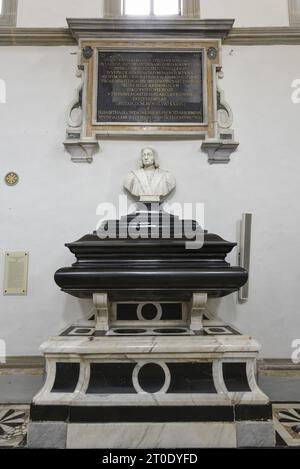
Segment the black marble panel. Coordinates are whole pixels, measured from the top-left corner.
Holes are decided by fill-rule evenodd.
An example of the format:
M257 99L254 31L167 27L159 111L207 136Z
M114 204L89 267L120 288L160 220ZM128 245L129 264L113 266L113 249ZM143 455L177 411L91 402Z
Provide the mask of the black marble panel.
M131 320L136 321L138 320L137 311L138 304L129 304L123 303L125 304L117 304L117 320L122 321L127 321Z
M105 407L80 407L74 406L70 408L70 423L91 423L126 422L234 422L234 406L151 406L147 407L143 406Z
M212 327L209 329L211 330L209 331L217 334L222 333L224 332L224 328ZM226 334L226 331L225 332Z
M137 335L150 336L157 335L166 336L193 335L195 334L188 329L184 328L166 328L168 327L160 328L153 328L153 329L148 327L147 329L131 328L133 329L125 328L121 328L111 329L111 332L115 335L128 335L126 336L133 335L131 336ZM107 335L112 335L111 333Z
M132 374L136 364L134 363L92 363L90 373L90 382L87 390L87 394L131 394L136 393L132 383Z
M157 309L154 304L148 303L143 306L141 310L141 313L144 319L147 320L151 321L152 320L157 316Z
M138 381L141 387L145 392L150 393L155 393L161 390L164 385L165 381L165 373L161 366L157 365L159 364L148 363L141 368L138 375Z
M67 422L69 418L70 408L69 406L59 405L36 405L32 404L30 408L30 418L32 421L43 422L41 421L50 422Z
M145 406L103 407L75 406L71 407L62 405L41 406L32 404L30 410L30 420L37 422L53 422L90 423L121 422L198 422L223 422L246 421L267 421L272 419L272 405L248 405L226 406L156 406L144 407Z
M70 336L68 337L85 336L87 337L93 335L93 332L94 328L92 327L79 327L75 325L68 328L60 334L60 336L65 337Z
M210 336L215 334L218 335L241 335L238 331L234 329L230 326L226 325L217 326L213 326L205 325L203 331L204 331L204 335L208 335Z
M235 417L236 421L265 421L272 420L273 416L272 407L271 403L266 405L235 405Z
M174 304L168 303L163 303L162 306L163 313L162 316L162 320L183 320L182 305L181 303L172 303Z
M214 385L212 367L212 363L167 363L171 373L171 384L167 393L185 393L189 394L198 393L215 393L217 392Z
M129 320L137 321L138 319L137 312L138 304L120 303L117 306L117 320L122 321L131 321ZM182 303L160 303L162 308L162 316L161 320L182 320ZM151 320L156 316L157 312L155 306L150 303L144 306L142 310L142 314L146 320Z
M67 336L71 335L73 330L74 330L74 326L70 326L72 327L69 327L60 334L60 336Z
M286 442L282 439L278 432L275 433L276 443L276 447L279 448L287 448L288 446Z
M97 116L97 123L204 123L203 70L203 51L194 52L136 51L132 52L116 51L101 52L98 55L99 64L98 69Z
M251 392L251 389L249 385L246 370L246 363L223 363L223 375L225 384L229 392Z
M80 363L56 363L56 375L54 384L51 392L60 393L73 393L75 390L78 382L80 370Z

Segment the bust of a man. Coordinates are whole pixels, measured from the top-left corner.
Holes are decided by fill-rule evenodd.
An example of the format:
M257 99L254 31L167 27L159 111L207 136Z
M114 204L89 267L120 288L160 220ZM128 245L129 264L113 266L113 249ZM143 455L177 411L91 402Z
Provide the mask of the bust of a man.
M140 169L131 171L127 176L125 181L124 186L132 195L139 198L141 202L158 202L169 194L176 186L176 181L173 175L168 171L159 169L154 150L151 148L144 148L141 153L142 164Z

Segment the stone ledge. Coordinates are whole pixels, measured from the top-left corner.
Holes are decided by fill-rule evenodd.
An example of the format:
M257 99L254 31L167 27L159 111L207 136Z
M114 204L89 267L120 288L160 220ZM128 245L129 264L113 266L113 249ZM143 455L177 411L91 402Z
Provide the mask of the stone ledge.
M6 369L13 368L11 369L22 368L20 369L44 368L45 364L44 356L32 356L26 355L24 356L13 356L7 357L6 363L0 363L0 369ZM260 359L257 363L258 371L264 373L264 372L273 371L300 371L300 364L294 364L291 360L287 359Z
M132 34L136 37L138 35L161 35L165 36L174 34L177 35L187 35L199 39L203 38L224 39L228 34L232 28L235 19L193 19L184 17L175 19L171 18L155 19L149 18L147 19L141 18L116 18L112 19L94 18L68 18L67 20L71 33L77 40L95 38L116 36Z
M28 356L10 356L6 358L6 362L4 363L0 363L0 370L3 369L37 369L44 368L45 364L45 361L43 356L30 356L26 355Z
M64 46L76 44L76 39L72 37L70 30L67 28L0 28L0 46ZM229 34L224 40L224 45L238 45L243 46L256 45L300 45L300 27L270 27L262 28L251 27L247 28L233 28Z
M225 45L295 45L300 45L300 27L268 27L264 28L258 27L246 27L244 28L233 28L227 37L224 41Z
M68 28L0 28L0 46L53 46L74 45L76 42L71 35Z

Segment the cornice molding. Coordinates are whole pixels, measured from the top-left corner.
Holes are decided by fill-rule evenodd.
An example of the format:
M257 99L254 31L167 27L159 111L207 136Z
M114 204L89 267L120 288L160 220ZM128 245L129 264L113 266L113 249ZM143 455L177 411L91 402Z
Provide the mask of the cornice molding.
M295 371L299 377L300 373L300 363L298 364L293 363L291 360L287 359L261 359L259 360L258 361L258 368L260 373L276 373L289 372L294 373Z
M237 45L300 45L300 27L268 27L264 28L258 27L252 27L246 28L233 28L227 37L224 41L224 44Z
M76 44L76 40L71 34L69 28L0 28L0 46L64 46ZM300 45L300 27L277 27L275 28L233 28L223 42L226 45L239 45L243 46L260 45Z
M69 28L0 28L0 46L56 46L73 45L77 43L70 33Z
M120 34L139 36L151 35L156 36L158 33L160 36L181 35L189 37L223 39L228 35L234 23L234 19L201 19L181 17L176 19L166 18L156 19L139 17L141 18L117 18L113 19L103 18L92 19L80 18L72 18L66 19L72 35L76 40L85 39L91 39L116 36L120 38Z

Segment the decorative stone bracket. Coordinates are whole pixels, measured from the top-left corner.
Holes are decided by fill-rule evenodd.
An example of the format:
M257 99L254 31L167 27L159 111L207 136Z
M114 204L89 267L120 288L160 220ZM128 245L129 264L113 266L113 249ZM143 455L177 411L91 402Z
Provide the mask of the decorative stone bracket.
M93 297L93 301L96 308L95 323L95 329L98 331L103 331L107 332L109 329L109 308L108 295L105 293L101 294L94 294Z
M209 164L228 164L230 161L231 154L235 151L240 144L234 140L234 132L232 128L233 122L233 113L230 106L225 99L225 95L218 82L217 87L217 106L216 113L217 119L216 138L208 138L203 142L201 147L202 151L208 154L208 160ZM221 69L217 72L217 80L221 80L223 77L223 73Z
M99 145L98 141L93 139L89 140L69 139L64 142L65 149L69 152L71 156L71 160L75 163L93 163L93 156L99 149Z
M194 331L202 331L203 329L203 316L206 310L207 301L209 296L205 293L194 293L193 296L191 303L191 314L190 329Z
M230 158L232 153L236 150L239 145L239 143L232 141L228 141L230 142L219 140L212 139L206 141L202 143L202 151L208 154L208 162L211 164L226 164L230 162Z
M64 143L65 150L71 155L71 160L75 163L92 163L94 154L99 150L99 144L96 138L89 138L82 135L84 118L83 113L83 98L82 100L84 84L84 72L82 68L78 67L77 77L81 79L80 83L75 92L75 96L68 108L67 115L67 137Z

